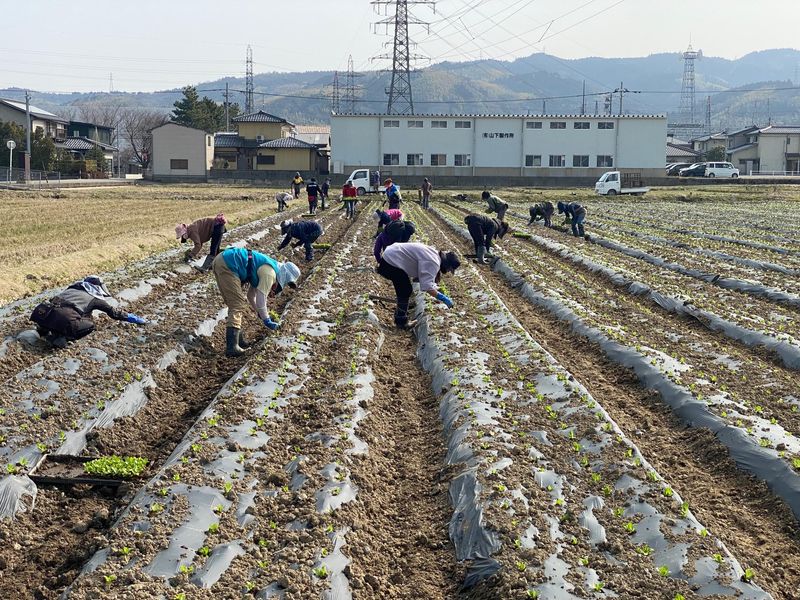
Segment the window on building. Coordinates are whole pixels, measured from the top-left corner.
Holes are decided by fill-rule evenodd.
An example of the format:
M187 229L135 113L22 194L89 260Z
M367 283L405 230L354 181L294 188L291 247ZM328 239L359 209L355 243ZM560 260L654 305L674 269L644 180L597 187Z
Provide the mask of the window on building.
M399 154L389 154L387 153L383 155L383 166L399 166Z
M446 158L446 154L431 154L431 158L430 163L431 166L446 166L447 163Z
M448 122L443 120L432 120L431 123L431 128L447 128L448 124Z
M566 122L550 122L549 127L550 125L550 129L566 129Z
M573 155L573 162L572 167L589 167L589 155Z
M526 128L529 129L542 129L542 122L540 121L527 121L526 124Z
M188 159L170 159L170 170L188 170Z
M564 155L549 155L549 167L565 167L565 159Z
M613 157L610 155L597 155L596 160L596 166L603 168L609 168L613 167Z
M407 154L407 166L423 166L423 154Z
M590 129L590 123L588 122L574 122L574 129L577 129L586 130Z
M541 167L541 155L525 155L525 167Z
M598 122L598 129L603 130L610 130L614 129L614 122Z
M386 128L399 128L400 124L400 120L384 120L383 124L385 129Z
M458 121L458 120L454 122L454 127L457 128L467 129L471 129L472 125L471 121Z
M464 167L471 166L471 154L454 154L454 166L459 167Z
M419 120L409 120L407 123L408 128L423 128L424 124L423 121Z
M257 155L257 165L275 165L275 159L276 159L275 155Z

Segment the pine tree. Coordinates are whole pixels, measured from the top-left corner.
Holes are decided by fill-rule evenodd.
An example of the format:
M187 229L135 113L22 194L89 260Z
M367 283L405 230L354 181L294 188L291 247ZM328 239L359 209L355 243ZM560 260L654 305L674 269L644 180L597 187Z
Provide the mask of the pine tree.
M180 124L193 127L198 114L199 97L196 88L192 86L187 86L182 90L185 97L173 103L175 107L171 116L173 121Z

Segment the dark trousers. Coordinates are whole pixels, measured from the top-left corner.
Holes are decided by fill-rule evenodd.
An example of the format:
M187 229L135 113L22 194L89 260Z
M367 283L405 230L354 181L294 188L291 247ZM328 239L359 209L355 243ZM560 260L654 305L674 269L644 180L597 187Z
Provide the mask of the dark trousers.
M476 254L479 247L484 246L488 250L490 246L491 242L485 234L481 225L475 222L468 224L468 231L474 243Z
M293 188L294 198L297 199L300 197L300 193L301 189L300 185L293 185Z
M409 301L412 291L412 285L409 276L401 269L391 265L381 258L376 272L393 283L397 299L397 304L394 317L395 323L398 327L405 327L408 323L408 309Z
M391 209L400 209L401 198L396 194L388 197L388 207L391 211Z
M209 255L214 258L218 254L220 247L223 234L225 231L225 225L221 223L214 225L212 232Z
M309 261L313 260L313 244L320 236L322 232L320 231L298 239L299 243L303 245L305 250L305 259Z
M584 223L586 216L586 211L583 207L579 210L574 215L571 220L571 227L573 235L577 237L582 237L584 234Z
M39 329L51 332L57 336L63 336L69 340L75 340L80 339L88 335L94 331L95 325L91 316L85 316L73 308L66 306L54 307L49 313L46 318L36 321Z
M316 196L312 196L308 198L309 209L309 213L314 214L316 210L317 206L317 198Z
M351 218L355 216L355 209L356 199L350 198L346 198L344 201L346 212L346 217Z

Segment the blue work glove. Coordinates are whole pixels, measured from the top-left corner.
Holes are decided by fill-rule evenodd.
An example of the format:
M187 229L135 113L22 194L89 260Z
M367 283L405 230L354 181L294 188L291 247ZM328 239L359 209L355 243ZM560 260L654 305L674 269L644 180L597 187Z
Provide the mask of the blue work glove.
M452 308L453 304L453 302L448 296L441 292L437 292L436 299L441 302L445 304L448 308Z
M137 316L129 312L125 318L127 322L139 325L143 325L147 323L145 319Z
M277 330L280 326L280 323L274 321L269 317L268 317L263 320L264 325L268 328L273 331Z

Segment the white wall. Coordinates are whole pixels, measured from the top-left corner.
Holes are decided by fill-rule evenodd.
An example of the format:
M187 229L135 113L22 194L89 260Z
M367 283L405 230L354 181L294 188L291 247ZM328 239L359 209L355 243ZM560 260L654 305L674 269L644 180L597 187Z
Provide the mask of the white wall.
M614 156L614 167L624 169L663 169L666 117L528 116L495 117L421 116L380 115L358 116L332 116L332 159L348 168L362 166L383 167L383 154L399 154L399 166L385 169L402 171L407 165L407 154L423 154L423 171L441 174L467 174L475 169L512 169L520 175L544 174L549 175L593 175L598 154ZM471 154L471 168L454 168L454 154ZM542 157L541 169L525 168L525 155L538 155ZM564 156L564 169L548 169L550 154ZM430 154L447 154L446 167L431 167ZM589 155L589 168L573 168L573 155ZM400 128L387 128L383 126L386 120L400 121ZM431 128L432 120L448 122L447 128ZM566 122L566 129L550 129L550 122ZM614 123L614 129L597 129L600 121ZM408 128L409 120L423 121L423 128ZM455 128L456 120L471 122L471 128ZM527 121L543 123L541 129L527 129ZM574 122L588 122L590 129L575 129Z
M213 138L204 131L170 123L153 130L153 149L152 168L154 177L165 176L200 178L205 178L213 162ZM188 169L171 169L171 163L172 159L184 159L188 161Z

